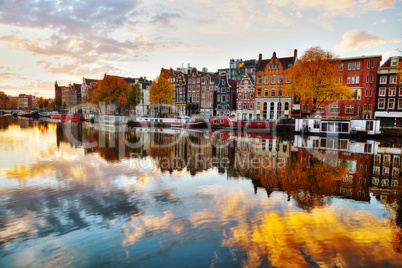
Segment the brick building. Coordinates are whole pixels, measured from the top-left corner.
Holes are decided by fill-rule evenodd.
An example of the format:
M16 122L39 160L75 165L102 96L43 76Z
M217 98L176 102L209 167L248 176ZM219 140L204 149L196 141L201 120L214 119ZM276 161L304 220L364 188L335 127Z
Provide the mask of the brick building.
M237 89L237 103L236 116L237 120L251 120L255 119L255 111L254 100L255 88L254 81L251 75L245 74L242 79L238 82Z
M259 59L256 66L256 80L255 84L256 90L255 94L256 108L256 119L260 119L264 120L271 119L278 119L282 117L292 117L292 98L289 96L283 96L283 87L291 82L287 76L287 70L297 61L297 49L295 49L292 57L277 58L275 51L270 59L262 59L262 54L259 55Z
M237 86L237 81L235 80L229 79L227 73L223 73L219 75L219 79L217 84L215 88L216 100L214 104L214 108L217 116L227 116L235 113L236 108Z
M218 80L215 76L207 73L204 77L201 78L201 108L200 113L208 118L214 115L214 109L215 85L217 84Z
M375 109L376 110L375 115L376 118L380 118L383 125L392 126L396 125L398 126L402 126L402 87L397 85L397 76L398 72L397 70L397 66L402 59L400 56L397 56L388 58L386 62L378 69L377 86Z

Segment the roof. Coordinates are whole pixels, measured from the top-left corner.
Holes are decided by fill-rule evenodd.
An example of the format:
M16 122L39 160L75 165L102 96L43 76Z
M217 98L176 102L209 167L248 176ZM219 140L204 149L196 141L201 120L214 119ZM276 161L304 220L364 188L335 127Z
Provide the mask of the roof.
M290 57L277 58L276 56L276 52L274 52L272 57L269 59L262 59L257 62L256 67L256 72L260 71L264 71L267 65L271 60L276 59L280 62L283 67L284 71L285 70L291 67L295 62L295 60L297 56L296 51L294 56Z
M377 54L373 55L361 55L363 56L352 57L340 58L341 61L352 60L366 59L369 58L382 58L382 55L380 54Z
M381 68L385 68L389 67L387 68L391 67L396 68L396 66L391 66L390 63L391 65L391 60L394 58L399 58L399 61L402 61L402 57L400 56L392 56L394 57L389 57L384 63L381 67Z

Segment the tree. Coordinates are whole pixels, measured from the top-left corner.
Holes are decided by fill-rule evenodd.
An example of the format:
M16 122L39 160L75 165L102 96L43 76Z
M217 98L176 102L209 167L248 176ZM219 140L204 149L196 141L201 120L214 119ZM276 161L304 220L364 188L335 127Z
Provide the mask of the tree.
M10 99L3 91L0 91L0 108L7 108L9 107L9 103Z
M10 99L10 107L13 108L17 108L19 106L19 102L17 98L13 97Z
M41 97L36 100L36 105L41 109L42 109L47 106L46 102L47 102L45 98L43 97Z
M288 75L291 81L291 84L285 87L285 94L292 96L293 94L298 99L303 99L309 97L313 99L313 110L316 110L324 101L329 100L346 98L350 98L353 94L350 88L343 83L339 83L342 73L339 68L340 60L330 51L325 51L318 46L307 49L303 55L288 71Z
M149 94L150 102L153 105L158 104L159 106L159 114L160 112L160 104L169 104L173 103L173 99L172 96L174 95L174 91L173 86L164 73L160 73L162 74L156 78L153 82L151 86Z
M142 91L139 83L135 83L137 84L131 85L131 89L127 97L127 104L133 105L134 107L134 108L139 104L140 104L143 99L143 93Z
M62 99L61 95L57 95L55 98L54 103L55 108L61 108L62 104Z
M99 82L98 86L94 89L92 98L92 102L98 104L102 101L107 103L118 104L123 105L127 103L127 96L131 88L129 84L121 78L116 76L105 76L104 79Z

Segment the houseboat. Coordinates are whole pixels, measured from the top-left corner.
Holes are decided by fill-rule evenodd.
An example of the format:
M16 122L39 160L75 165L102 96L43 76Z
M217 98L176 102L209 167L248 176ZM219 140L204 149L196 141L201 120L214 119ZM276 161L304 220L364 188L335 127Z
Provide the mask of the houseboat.
M170 115L166 115L166 116L162 118L152 117L138 117L134 119L129 121L128 124L130 126L147 126L166 127L171 127L172 125L173 124L177 126L187 123L190 117L184 116Z
M109 124L116 125L127 124L129 120L129 117L125 115L117 115L99 114L94 114L93 117L94 124L95 123Z
M303 132L313 134L337 135L341 135L364 136L379 136L383 134L380 130L380 120L366 119L353 119L349 120L341 119L336 119L306 118L302 118L300 119L296 119L295 124L295 132Z
M234 116L220 116L216 117L210 117L210 118L209 122L212 128L227 128L240 129L261 128L271 128L275 125L274 124L273 122L265 121L242 121L244 120L237 121Z
M76 114L53 114L55 115L51 115L51 119L56 121L63 122L76 122L80 121L80 117Z
M194 115L190 117L180 117L185 120L184 121L184 122L177 123L173 123L172 122L171 127L188 128L201 128L206 127L206 123L204 121L204 117L201 115Z

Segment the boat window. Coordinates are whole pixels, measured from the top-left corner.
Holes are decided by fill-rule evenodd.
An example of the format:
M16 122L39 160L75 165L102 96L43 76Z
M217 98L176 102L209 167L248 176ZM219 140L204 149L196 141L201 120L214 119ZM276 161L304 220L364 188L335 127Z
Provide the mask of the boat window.
M318 129L319 127L319 122L321 121L317 120L314 120L314 124L313 128Z
M328 132L334 132L335 130L334 122L329 122L328 125Z
M309 128L308 127L308 120L303 120L303 129Z
M340 140L339 143L339 149L346 150L347 150L347 148L348 140Z
M323 132L327 132L328 127L328 123L324 122L322 122L321 125L321 131Z
M349 133L349 124L347 123L342 123L341 130L342 133Z
M320 142L320 147L321 147L325 148L326 146L326 139L321 139Z
M371 121L366 121L366 130L373 130L374 129L373 124L375 122Z

